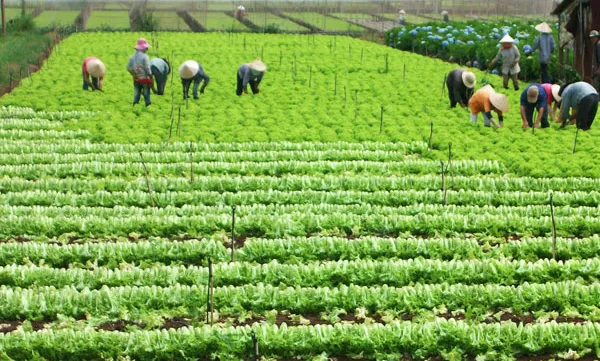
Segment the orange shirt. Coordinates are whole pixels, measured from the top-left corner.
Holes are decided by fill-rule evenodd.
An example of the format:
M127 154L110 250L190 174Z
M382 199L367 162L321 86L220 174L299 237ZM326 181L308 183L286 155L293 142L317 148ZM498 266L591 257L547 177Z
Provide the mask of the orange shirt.
M492 109L492 104L491 106L489 95L495 91L489 86L484 86L484 87L475 92L472 96L469 101L469 105L472 114L477 114L481 112L490 112ZM500 115L503 113L495 111Z

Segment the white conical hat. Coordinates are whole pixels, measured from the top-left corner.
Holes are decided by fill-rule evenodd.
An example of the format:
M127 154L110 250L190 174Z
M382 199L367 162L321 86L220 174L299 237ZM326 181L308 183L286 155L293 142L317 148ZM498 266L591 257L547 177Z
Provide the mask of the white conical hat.
M561 101L561 96L558 95L560 89L560 85L556 84L553 84L552 87L552 94L554 101L559 102Z
M256 71L263 72L266 70L266 66L261 60L257 59L248 64L249 68Z
M509 109L508 101L506 95L494 92L489 94L489 99L491 104L502 113L507 113Z
M106 69L106 68L102 61L98 59L91 59L86 65L88 73L93 77L98 78L99 78L104 76Z
M500 41L500 43L514 43L514 39L509 35L508 34L504 36Z
M543 22L535 26L535 29L540 32L543 33L551 33L552 31L551 27L545 22Z
M475 74L470 71L466 70L468 71L463 71L462 76L461 74L463 84L468 88L471 89L476 85L476 79Z
M178 70L179 74L182 79L189 79L193 77L197 74L199 70L199 66L198 62L191 60L187 60L189 61L186 61L180 66Z

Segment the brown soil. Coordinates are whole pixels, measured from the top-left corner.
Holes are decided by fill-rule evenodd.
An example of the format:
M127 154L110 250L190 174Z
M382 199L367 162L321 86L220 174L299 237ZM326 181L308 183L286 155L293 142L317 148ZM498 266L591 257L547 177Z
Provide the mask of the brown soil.
M177 329L188 326L191 324L191 320L182 317L179 317L175 318L166 320L161 328L162 329Z
M141 328L145 328L145 324L144 324L137 322L125 320L117 320L115 321L110 321L100 325L96 328L99 330L112 331L124 331L127 326L133 325Z

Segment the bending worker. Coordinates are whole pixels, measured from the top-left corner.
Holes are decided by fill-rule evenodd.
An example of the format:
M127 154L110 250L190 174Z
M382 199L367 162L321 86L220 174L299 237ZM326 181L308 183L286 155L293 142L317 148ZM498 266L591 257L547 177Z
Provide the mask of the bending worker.
M455 108L457 103L462 107L466 107L472 94L473 89L476 83L476 78L474 73L466 69L453 69L448 75L446 81L451 108Z
M145 38L139 38L135 47L136 53L131 56L127 64L127 71L133 76L134 90L133 106L139 103L141 95L143 94L146 107L151 105L150 93L150 89L152 82L152 73L150 67L150 61L148 56L146 53L150 46Z
M103 77L106 70L105 66L101 60L95 57L89 57L84 60L82 65L83 85L83 90L88 90L90 86L92 90L102 90Z
M555 115L556 111L559 107L561 98L558 94L560 90L560 86L557 84L542 83L544 84L541 84L545 91L547 95L547 101L548 111L551 121L555 121L556 117Z
M164 95L164 92L167 80L171 70L170 65L167 59L161 58L155 58L150 61L150 65L151 73L154 79L154 80L151 86L154 94L160 95Z
M210 77L205 74L200 64L196 61L191 60L187 60L180 66L178 71L181 78L183 89L183 99L185 100L189 98L189 90L192 83L194 83L193 92L193 99L199 99L198 90L201 82L203 81L203 85L200 89L200 93L204 93L205 88L206 88L210 81Z
M522 128L527 128L531 127L538 128L540 127L545 128L549 127L548 118L548 109L547 100L548 96L543 86L539 84L533 83L526 88L522 93L520 99L520 112L523 123ZM533 122L533 114L535 109L538 109L537 119Z
M561 124L561 128L564 128L569 120L576 121L577 128L585 131L590 129L596 115L599 97L594 87L585 82L577 82L560 88L559 94L562 98L558 120ZM571 107L573 112L569 114Z
M237 86L236 93L239 97L243 93L248 95L247 85L250 84L253 94L259 94L259 86L263 78L266 67L264 63L258 59L250 63L242 64L239 68L237 72Z
M503 113L507 113L509 111L507 97L503 94L496 93L494 89L490 85L486 85L475 92L469 101L469 106L471 110L471 121L476 124L479 112L484 112L484 126L489 127L491 122L498 127L503 127ZM498 115L499 125L496 125L492 116L491 111L495 111Z

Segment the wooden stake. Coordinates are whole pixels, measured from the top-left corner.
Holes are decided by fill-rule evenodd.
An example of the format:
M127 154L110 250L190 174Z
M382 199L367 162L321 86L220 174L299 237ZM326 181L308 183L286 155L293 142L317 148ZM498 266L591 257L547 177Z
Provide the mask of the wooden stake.
M379 134L381 135L382 133L383 125L383 121L384 107L382 103L381 107L380 120L380 129Z
M181 111L181 107L179 104L178 111L178 118L176 132L177 136L180 136L180 127Z
M309 69L309 81L308 85L310 89L311 86L312 80L312 66L310 66Z
M169 147L170 141L172 134L172 129L174 121L174 117L172 118L171 119L169 130L169 133L167 141L167 148Z
M190 183L193 183L194 179L193 160L193 145L192 141L190 141L189 146L189 150L190 156L189 154L190 162Z
M388 54L385 54L385 73L388 73L389 71L389 65L388 58Z
M404 64L403 67L403 81L405 80L406 70L406 64Z
M334 96L337 96L337 73L335 73L334 78Z
M282 50L280 50L280 54L279 65L280 67L282 63Z
M246 37L244 36L243 43L243 47L245 51L246 49Z
M447 73L446 75L445 73L444 78L441 89L441 95L444 96L445 90L445 86L447 78Z
M345 84L344 86L344 106L346 109L347 105L347 89Z
M444 205L447 205L447 195L445 177L445 172L444 165L443 161L440 160L441 170L442 184L443 202Z
M532 116L532 135L536 134L535 133L535 127L537 116L537 110L535 107Z
M212 262L210 256L208 259L208 268L209 274L207 288L207 314L206 318L208 323L212 325L213 321L214 305L214 293L213 289L214 285L213 277Z
M253 344L254 358L255 361L258 361L260 356L259 353L259 346L257 338L254 330L252 330L251 335Z
M354 118L356 119L357 118L358 110L358 95L357 97L358 90L355 90L355 114Z
M433 122L431 122L430 129L429 146L429 151L432 151L432 145L433 129Z
M579 130L579 128L577 128L575 136L573 145L572 150L572 154L574 154L576 149L577 138Z
M171 96L172 94L171 101L171 113L170 117L173 118L174 114L174 93L172 89L171 91Z
M231 262L235 262L235 212L236 206L232 204L232 217L231 236Z
M363 62L364 49L364 47L362 50L361 48L361 54L360 63L362 66Z
M449 144L448 157L448 161L447 168L449 169L451 178L452 186L453 188L454 186L454 181L452 167L451 168L452 162L452 144L450 141Z
M553 200L553 196L554 195L550 194L550 208L551 212L552 228L552 256L555 261L556 259L556 228L554 214Z
M155 203L153 198L151 186L149 178L149 176L145 163L143 159L143 156L141 151L139 151L139 153L145 174L146 181L147 185L148 193L151 201L152 207L155 207Z

